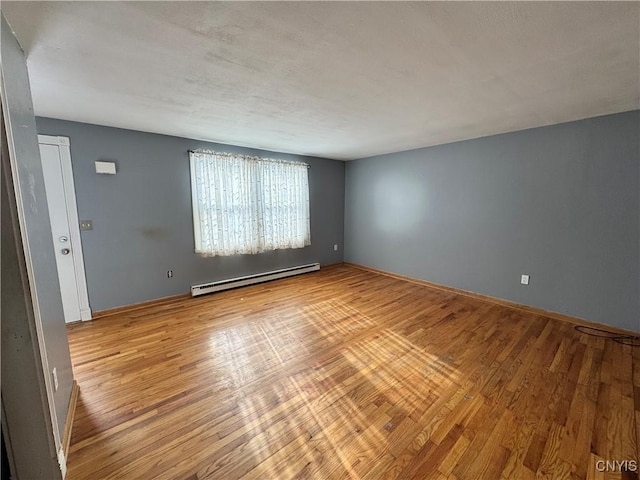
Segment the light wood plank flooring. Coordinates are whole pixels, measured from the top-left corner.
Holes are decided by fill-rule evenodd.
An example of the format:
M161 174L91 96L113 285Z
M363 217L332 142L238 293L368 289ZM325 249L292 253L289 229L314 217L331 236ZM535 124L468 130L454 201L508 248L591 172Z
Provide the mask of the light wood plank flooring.
M599 473L599 460L637 461L640 399L640 349L577 333L570 324L346 266L335 266L311 274L129 312L68 327L75 376L81 389L73 427L67 479L379 479L637 479L635 472Z

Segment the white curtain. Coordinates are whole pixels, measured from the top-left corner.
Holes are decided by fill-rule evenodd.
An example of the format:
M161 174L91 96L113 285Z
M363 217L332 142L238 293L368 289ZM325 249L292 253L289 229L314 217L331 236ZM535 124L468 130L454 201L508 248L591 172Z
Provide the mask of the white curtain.
M239 254L253 254L275 249L298 248L310 245L310 230L308 168L305 163L268 159L227 153L204 151L190 152L191 175L195 244L195 252L205 256L225 256Z

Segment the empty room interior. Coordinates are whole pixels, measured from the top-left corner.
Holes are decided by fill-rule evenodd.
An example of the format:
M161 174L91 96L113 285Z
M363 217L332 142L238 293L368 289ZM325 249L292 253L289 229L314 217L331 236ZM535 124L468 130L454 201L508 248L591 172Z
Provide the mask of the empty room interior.
M1 1L2 158L1 181L2 477L17 480L177 479L421 479L476 480L580 479L627 480L640 477L640 2L168 2L55 2Z

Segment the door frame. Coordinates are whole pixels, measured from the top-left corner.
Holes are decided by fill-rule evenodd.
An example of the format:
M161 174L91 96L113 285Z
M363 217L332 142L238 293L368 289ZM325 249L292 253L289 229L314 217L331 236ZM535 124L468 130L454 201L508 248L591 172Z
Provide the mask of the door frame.
M73 246L72 251L80 311L82 321L91 320L92 315L89 303L85 271L79 222L73 176L70 149L70 141L68 137L60 136L42 135L38 135L38 141L39 145L53 145L59 147L64 194L67 213L67 217L69 221L69 231L71 242Z

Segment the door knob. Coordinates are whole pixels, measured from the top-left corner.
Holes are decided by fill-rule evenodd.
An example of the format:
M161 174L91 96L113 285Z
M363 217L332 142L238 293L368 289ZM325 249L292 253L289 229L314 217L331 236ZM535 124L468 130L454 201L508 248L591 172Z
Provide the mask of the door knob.
M68 255L70 253L70 249L66 248L63 248L61 251L62 254L64 255Z

